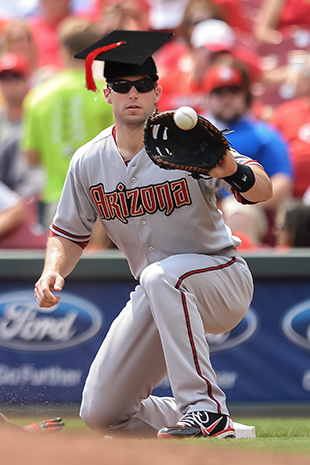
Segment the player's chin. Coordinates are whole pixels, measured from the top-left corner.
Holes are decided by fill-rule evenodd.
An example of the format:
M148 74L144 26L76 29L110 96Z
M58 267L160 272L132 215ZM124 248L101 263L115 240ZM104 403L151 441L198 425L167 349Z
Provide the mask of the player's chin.
M141 111L133 112L128 115L125 119L127 124L132 125L141 125L145 123L145 121L147 118L144 111L142 109Z

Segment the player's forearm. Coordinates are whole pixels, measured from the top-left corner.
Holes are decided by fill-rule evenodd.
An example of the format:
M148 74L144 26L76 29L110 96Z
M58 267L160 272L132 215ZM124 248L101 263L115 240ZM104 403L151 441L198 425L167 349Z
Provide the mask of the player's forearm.
M247 191L241 193L243 197L251 202L261 202L269 200L272 196L273 189L272 188L272 183L269 177L263 169L257 165L252 164L248 165L254 173L255 177L255 182L253 186Z
M217 178L222 178L240 193L243 197L251 202L260 202L268 200L272 197L272 184L269 177L261 166L251 163L244 165L237 163L233 151L227 149L226 153L221 162L209 171L210 176Z
M64 278L70 274L73 270L78 262L82 254L83 250L80 246L71 241L58 236L48 237L47 245L45 262L43 270L42 275L52 272L58 273Z

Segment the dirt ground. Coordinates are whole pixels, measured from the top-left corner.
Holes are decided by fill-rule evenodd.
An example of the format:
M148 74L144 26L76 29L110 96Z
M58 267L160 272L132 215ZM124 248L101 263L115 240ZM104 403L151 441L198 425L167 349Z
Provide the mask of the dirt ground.
M100 435L82 432L70 434L59 433L37 436L18 431L11 431L0 429L0 465L34 465L38 464L51 465L167 465L175 464L182 465L217 465L221 464L238 465L309 465L309 457L303 456L297 456L232 449L227 449L221 446L222 441L215 445L213 440L209 445L197 439L197 445L190 444L185 441L122 439L106 439Z

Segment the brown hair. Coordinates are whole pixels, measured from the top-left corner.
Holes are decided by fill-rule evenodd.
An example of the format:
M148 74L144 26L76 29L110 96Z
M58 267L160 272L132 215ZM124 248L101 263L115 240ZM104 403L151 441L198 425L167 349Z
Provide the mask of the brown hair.
M302 201L298 201L294 202L288 202L285 205L285 211L284 222L282 228L290 234L291 234L292 246L295 247L310 247L310 207L303 204Z
M68 48L73 55L88 47L94 43L99 39L97 32L93 24L89 21L83 18L75 17L70 17L63 20L59 28L58 34L60 42L62 46Z
M203 10L210 11L211 15L210 19L225 20L224 15L220 7L219 7L211 0L190 0L184 12L182 21L176 31L176 35L178 35L182 37L189 46L190 44L190 38L191 34L190 30L192 14L196 12L197 9Z
M30 24L26 20L22 19L13 19L8 22L3 30L2 35L2 42L1 51L6 52L21 53L20 49L18 51L12 48L12 35L15 29L20 29L24 31L27 38L28 38L30 46L29 51L29 55L25 57L28 61L30 69L33 71L38 67L38 49L33 34Z

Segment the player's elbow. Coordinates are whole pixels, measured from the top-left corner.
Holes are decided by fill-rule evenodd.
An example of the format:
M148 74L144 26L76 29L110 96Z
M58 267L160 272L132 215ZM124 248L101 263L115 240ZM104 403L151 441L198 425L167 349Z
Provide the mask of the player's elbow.
M271 180L264 170L259 167L250 167L253 169L255 176L255 183L253 187L249 191L245 193L245 196L248 200L256 202L264 202L271 199L273 195L273 186Z

